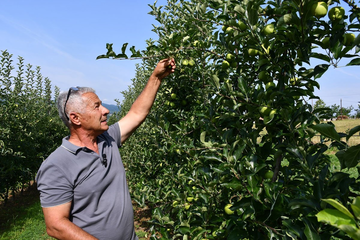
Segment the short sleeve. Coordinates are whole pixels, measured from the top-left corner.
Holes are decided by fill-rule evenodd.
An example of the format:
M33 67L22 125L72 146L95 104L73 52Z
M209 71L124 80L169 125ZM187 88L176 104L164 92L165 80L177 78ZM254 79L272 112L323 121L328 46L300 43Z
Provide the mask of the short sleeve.
M107 132L115 141L119 149L121 146L121 135L119 123L118 122L110 126Z
M47 162L46 163L47 159L42 165L39 170L36 177L37 187L40 193L41 206L45 208L47 207L51 207L63 204L71 201L73 197L73 187L65 176L67 176L59 166Z

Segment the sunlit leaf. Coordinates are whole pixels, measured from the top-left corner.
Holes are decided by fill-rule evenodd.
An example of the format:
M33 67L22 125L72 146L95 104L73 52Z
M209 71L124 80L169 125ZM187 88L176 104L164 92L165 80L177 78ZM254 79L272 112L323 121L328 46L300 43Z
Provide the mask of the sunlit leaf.
M336 209L325 209L316 214L318 221L327 223L333 226L338 227L340 222L343 224L349 225L355 228L357 227L356 223L353 218L352 218Z
M345 207L340 203L337 201L333 199L323 199L321 200L329 204L335 208L348 216L348 217L353 218L353 216L346 207Z

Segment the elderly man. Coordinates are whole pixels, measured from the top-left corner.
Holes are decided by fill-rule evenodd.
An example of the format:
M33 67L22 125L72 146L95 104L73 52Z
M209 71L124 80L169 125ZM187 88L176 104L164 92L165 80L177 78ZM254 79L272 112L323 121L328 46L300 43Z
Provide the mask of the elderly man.
M164 59L158 63L142 92L138 97L125 117L113 125L107 126L107 116L109 112L103 105L93 89L84 87L70 88L68 92L60 94L58 101L58 108L60 116L70 131L70 136L64 138L61 145L44 161L39 170L36 179L48 234L56 239L92 239L131 240L138 239L134 231L133 210L125 176L125 172L118 149L140 125L144 121L152 106L157 92L163 79L175 70L175 59Z

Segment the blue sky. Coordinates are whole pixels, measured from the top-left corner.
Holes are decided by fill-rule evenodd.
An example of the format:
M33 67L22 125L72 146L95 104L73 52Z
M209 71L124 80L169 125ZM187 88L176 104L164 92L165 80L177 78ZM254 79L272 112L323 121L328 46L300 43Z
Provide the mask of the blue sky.
M42 75L49 78L54 86L58 86L63 91L67 91L70 86L89 86L94 88L101 99L106 103L115 104L114 99L122 99L121 91L127 89L135 75L135 64L142 62L138 60L119 61L106 59L96 60L97 56L106 53L106 43L114 43L114 49L120 52L122 44L128 41L129 47L134 45L138 49L144 49L146 45L145 40L150 38L157 39L156 34L152 32L152 24L158 25L153 16L146 14L151 10L148 4L154 4L152 0L115 0L87 1L83 0L73 1L66 0L58 1L38 0L34 1L22 0L7 0L1 2L0 19L0 50L7 50L14 55L14 61L19 56L23 57L26 63L41 67ZM164 5L167 0L159 0L157 5Z
M104 59L94 60L97 56L106 52L105 43L114 43L115 50L119 51L123 43L128 42L130 46L134 45L138 49L144 49L146 45L145 40L158 37L150 30L153 28L152 24L158 25L153 16L146 14L151 10L148 4L154 4L153 0L115 0L87 1L83 0L73 1L66 0L58 1L38 0L34 1L22 0L5 0L1 2L0 21L0 50L7 50L16 57L20 56L24 58L26 63L41 67L43 76L49 77L53 85L58 86L62 91L66 91L71 86L89 86L94 88L105 103L115 104L114 99L122 99L121 91L126 90L135 74L135 64L141 60L133 60L121 61ZM360 99L360 67L348 67L330 68L319 81L321 88L315 92L327 105L340 104L341 99L344 107L352 105L356 108ZM167 0L158 0L157 5L165 5ZM346 61L339 65L344 66Z

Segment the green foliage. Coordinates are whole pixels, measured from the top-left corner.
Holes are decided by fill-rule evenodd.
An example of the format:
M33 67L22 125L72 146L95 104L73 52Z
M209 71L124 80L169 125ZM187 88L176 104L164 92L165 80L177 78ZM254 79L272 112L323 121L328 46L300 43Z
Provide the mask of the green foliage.
M24 184L34 179L37 170L41 163L61 140L65 130L61 123L53 100L51 100L51 83L49 79L42 76L40 72L40 67L33 68L33 66L29 64L25 66L23 58L19 57L16 69L16 75L12 75L15 68L11 54L6 51L2 51L0 58L0 101L1 107L0 120L1 124L0 129L0 193L2 198L6 201L8 196L9 190L16 191Z
M356 197L350 207L353 213L352 213L343 205L337 201L330 199L323 199L324 202L332 206L334 208L327 208L321 211L316 215L319 221L324 222L336 227L341 230L345 232L353 239L360 239L360 231L359 224L358 220L360 219L360 197Z
M339 134L332 127L320 125L319 117L325 112L321 108L314 111L305 99L318 99L314 94L314 88L319 86L317 81L331 65L336 67L341 59L348 58L353 65L357 63L360 39L356 38L352 46L344 46L343 39L346 32L358 31L359 12L355 6L352 12L346 13L346 21L333 22L314 17L311 12L314 1L242 1L200 0L184 1L168 0L167 7L151 5L151 13L160 24L152 29L160 38L156 41L149 40L147 49L142 52L143 64L138 68L135 82L124 95L126 100L121 107L123 115L140 91L158 60L173 56L177 62L177 71L163 82L150 116L121 151L128 171L129 184L134 200L141 205L148 204L152 209L153 239L294 239L315 239L348 238L345 233L332 226L318 222L315 215L323 208L322 199L337 199L346 205L359 191L358 179L352 178L346 173L332 171L328 154L324 154L329 147L322 143L315 144L310 141L317 131L334 142L332 146L340 147L341 153L337 155L343 168L356 166L358 162L358 148L348 148L346 143L340 142ZM107 44L108 53L100 57L127 59L125 43L120 54L116 54L111 44ZM321 59L324 63L309 68L311 58ZM224 207L230 204L234 214L225 214ZM329 47L323 45L322 38L330 36ZM269 24L274 24L274 31L262 31ZM265 105L270 109L265 115L260 111ZM132 48L132 56L139 58L138 52ZM350 160L344 159L350 155ZM175 92L176 98L171 97Z

